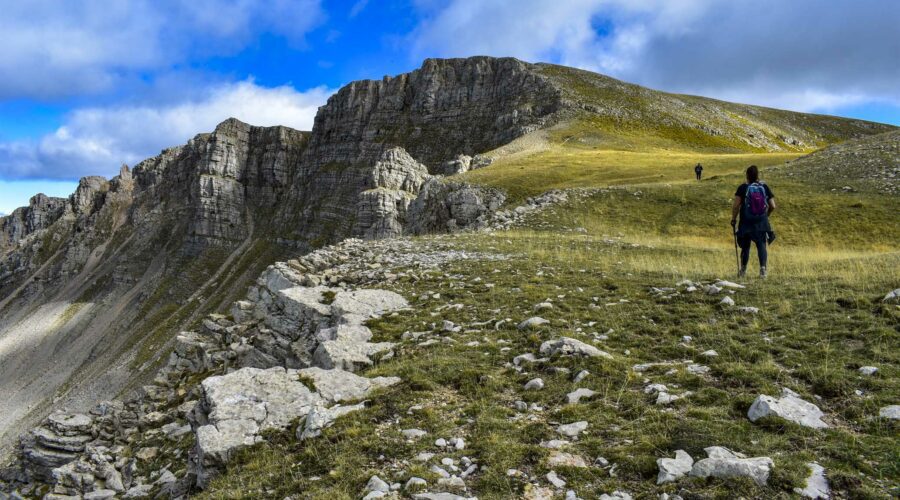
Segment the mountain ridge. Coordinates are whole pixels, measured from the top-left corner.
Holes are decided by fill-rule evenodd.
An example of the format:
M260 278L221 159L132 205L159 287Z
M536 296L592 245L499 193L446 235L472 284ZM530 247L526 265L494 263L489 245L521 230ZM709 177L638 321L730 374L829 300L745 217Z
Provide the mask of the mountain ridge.
M475 58L425 61L421 69L395 77L351 83L340 90L319 111L313 131L303 132L284 127L254 127L231 118L182 145L167 149L112 178L84 177L70 198L33 197L34 202L0 220L0 334L28 343L7 343L4 357L32 350L0 374L18 387L0 387L0 395L19 406L0 430L8 441L23 423L34 423L48 412L56 395L77 408L102 395L111 397L147 382L173 345L172 333L233 302L270 262L355 236L374 238L443 231L480 224L503 203L503 193L446 181L439 177L490 163L483 155L523 135L542 129L573 137L581 144L612 140L613 145L714 149L727 151L762 150L803 151L839 133L864 135L892 127L839 118L808 119L809 131L791 121L805 115L779 111L777 126L763 127L765 115L745 123L701 97L696 110L681 111L677 100L636 86L551 65L531 64L509 58ZM21 325L43 316L54 319L37 333ZM69 359L59 363L53 355L66 346ZM660 127L639 125L646 118L659 119ZM703 118L717 116L710 126Z

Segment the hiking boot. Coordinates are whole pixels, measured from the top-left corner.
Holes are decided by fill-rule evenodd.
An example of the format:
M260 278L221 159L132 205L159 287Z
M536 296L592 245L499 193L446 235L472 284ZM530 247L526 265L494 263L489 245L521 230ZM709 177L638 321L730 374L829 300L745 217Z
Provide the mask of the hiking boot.
M762 279L766 279L767 277L767 272L766 267L761 267L760 270L759 277Z
M746 267L741 267L743 268L740 268L738 275L739 278L742 278L746 276Z

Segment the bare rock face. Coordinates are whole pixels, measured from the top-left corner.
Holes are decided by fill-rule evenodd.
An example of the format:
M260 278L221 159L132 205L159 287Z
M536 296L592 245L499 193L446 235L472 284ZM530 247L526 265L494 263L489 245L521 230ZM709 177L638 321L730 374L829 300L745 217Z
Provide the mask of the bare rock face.
M29 199L29 206L16 209L9 215L0 219L0 253L14 246L22 239L49 226L64 214L67 204L67 199L50 197L43 194L38 194Z
M356 237L371 239L398 236L403 234L403 228L407 222L408 205L415 199L422 186L429 177L427 168L411 157L403 148L395 147L385 151L375 164L364 186L367 189L360 193L358 198L356 220L352 233Z
M508 58L475 57L466 59L427 59L419 70L378 81L369 80L350 83L333 96L318 112L307 149L304 153L301 172L295 178L292 191L298 195L280 211L279 220L299 239L301 235L315 242L333 242L348 235L374 237L394 235L409 231L421 214L404 211L416 193L408 182L401 188L384 184L384 177L371 175L377 164L392 165L402 159L406 170L421 171L412 162L422 165L432 174L449 173L442 167L446 162L490 151L524 134L554 122L564 107L559 90L531 64ZM456 199L457 211L471 204ZM445 221L437 221L440 231L446 230ZM399 147L405 151L409 160L395 150ZM464 217L458 217L455 224L462 227ZM481 158L478 165L487 163Z
M255 444L261 440L260 433L267 429L284 429L295 419L306 416L316 404L321 402L321 397L300 381L297 372L278 367L266 370L243 368L227 375L208 378L202 382L203 394L200 412L197 417L197 437L195 467L198 485L202 487L208 483L210 470L225 463L235 449Z
M411 234L424 234L456 231L462 228L479 228L486 227L492 214L501 207L506 198L504 193L496 189L472 186L462 183L445 181L435 178L426 182L416 199L409 205L406 231Z
M308 153L319 166L333 162L352 163L364 158L376 158L385 144L402 145L412 156L432 168L461 154L472 155L493 149L548 123L562 106L560 91L547 79L534 71L533 65L511 58L472 57L465 59L426 59L420 69L394 77L354 82L346 86L333 96L317 115Z

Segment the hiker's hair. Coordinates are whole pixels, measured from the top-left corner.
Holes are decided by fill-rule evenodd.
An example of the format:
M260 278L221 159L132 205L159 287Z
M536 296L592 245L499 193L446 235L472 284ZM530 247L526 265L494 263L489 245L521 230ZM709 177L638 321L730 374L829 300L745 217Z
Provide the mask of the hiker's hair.
M757 165L751 165L746 171L746 176L748 183L753 183L759 181L759 171Z

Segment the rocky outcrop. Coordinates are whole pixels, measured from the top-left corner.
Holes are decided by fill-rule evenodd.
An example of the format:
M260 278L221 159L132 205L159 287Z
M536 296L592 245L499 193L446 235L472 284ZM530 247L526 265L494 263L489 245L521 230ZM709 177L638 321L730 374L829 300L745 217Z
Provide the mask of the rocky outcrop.
M295 420L305 416L323 399L300 381L297 371L274 367L267 370L244 368L222 376L209 377L202 382L202 395L195 418L196 432L196 459L194 468L199 486L203 487L208 483L211 470L224 465L234 450L255 444L262 440L260 433L268 429L285 429Z
M375 164L358 198L355 224L352 230L353 236L371 239L398 236L403 234L404 227L409 223L407 213L410 203L417 197L422 186L430 176L426 167L415 160L402 148L396 147L385 151Z
M104 403L88 414L55 413L20 441L18 467L3 472L2 479L29 490L45 483L55 495L134 496L151 492L177 496L197 486L204 487L222 468L235 451L261 441L261 433L269 429L294 429L298 439L314 439L341 416L363 409L371 392L400 383L397 377L363 377L350 371L373 364L372 354L393 348L392 343L370 343L373 334L364 322L409 307L405 298L391 291L361 287L347 288L328 286L322 276L329 272L343 283L364 280L366 275L341 272L341 262L372 272L359 257L372 249L372 244L352 239L340 247L315 252L292 262L276 264L263 273L245 299L233 303L233 320L218 314L208 316L197 331L182 332L168 362L142 391L120 403ZM155 480L147 479L146 468L156 460L160 440L193 444L183 467L159 470ZM413 258L428 259L424 254Z
M409 205L407 231L411 234L422 234L451 232L464 228L486 228L493 214L501 207L506 197L502 191L496 189L472 186L463 183L446 181L435 178L425 183L418 197Z
M20 243L24 238L36 232L47 228L64 214L67 204L67 199L50 197L43 194L38 194L29 199L29 206L16 209L10 215L0 218L0 254Z

